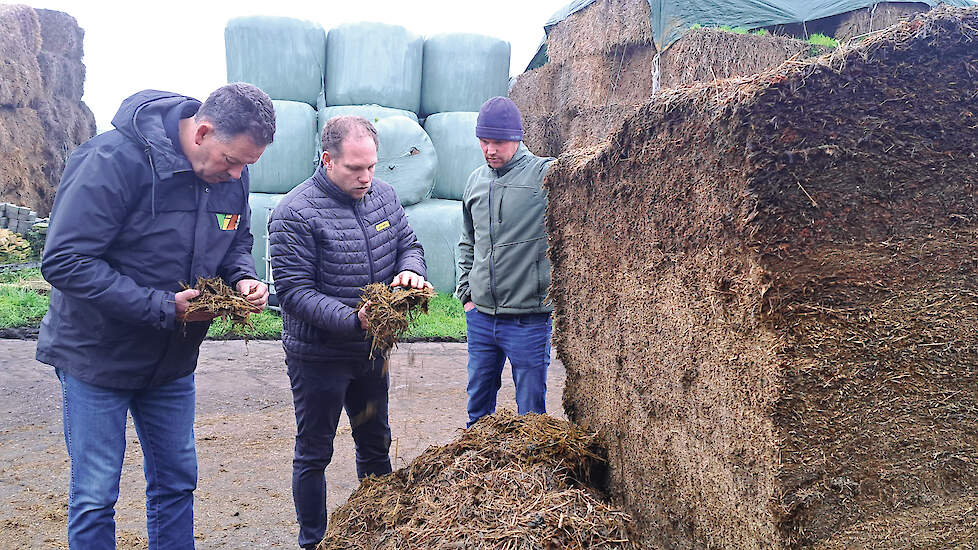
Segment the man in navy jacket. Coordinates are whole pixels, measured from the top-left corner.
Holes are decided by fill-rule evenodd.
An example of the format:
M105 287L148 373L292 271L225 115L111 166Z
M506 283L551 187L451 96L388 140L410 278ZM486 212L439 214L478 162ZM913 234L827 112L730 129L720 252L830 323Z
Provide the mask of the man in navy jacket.
M114 515L126 442L126 417L131 412L144 456L149 548L193 549L192 510L197 468L193 431L195 389L193 376L200 346L213 316L200 313L187 315L188 302L198 294L195 290L180 290L180 282L194 283L198 277L222 277L259 310L265 306L268 288L257 280L252 259L247 165L256 162L274 136L275 120L271 99L255 86L236 82L219 88L203 102L178 94L147 90L126 98L112 122L116 129L94 137L74 151L67 164L55 199L42 264L43 277L52 285L49 311L42 321L36 355L39 361L54 366L63 388L63 422L71 471L68 516L68 538L71 549L114 548Z
M380 354L370 359L365 308L357 309L362 287L375 282L418 288L428 286L423 251L391 186L373 177L377 158L377 134L373 125L361 117L347 116L329 119L322 130L322 163L313 176L287 194L272 213L269 228L269 248L276 290L283 314L283 342L294 401L297 424L292 486L299 527L299 546L313 549L325 535L326 519L324 470L332 458L334 437L344 405L352 425L358 477L391 473L389 454L391 436L388 420L388 375Z

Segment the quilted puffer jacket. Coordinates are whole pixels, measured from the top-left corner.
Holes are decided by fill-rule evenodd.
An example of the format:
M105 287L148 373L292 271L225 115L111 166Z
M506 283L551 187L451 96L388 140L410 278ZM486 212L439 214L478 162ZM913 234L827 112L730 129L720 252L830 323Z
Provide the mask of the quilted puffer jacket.
M369 194L356 201L329 181L321 165L314 175L287 194L273 211L269 221L269 250L276 293L283 313L283 345L288 356L305 361L316 361L368 357L370 347L355 310L364 286L376 282L390 283L398 272L408 270L426 277L426 267L422 247L408 223L393 186L374 178Z

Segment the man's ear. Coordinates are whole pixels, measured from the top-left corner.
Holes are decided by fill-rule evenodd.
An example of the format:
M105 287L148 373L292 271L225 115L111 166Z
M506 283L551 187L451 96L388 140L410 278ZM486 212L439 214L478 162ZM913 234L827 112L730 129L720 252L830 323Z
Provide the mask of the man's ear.
M213 133L214 129L211 123L206 121L201 121L203 122L198 123L195 131L194 137L194 141L196 145L200 145L205 137Z
M325 166L330 162L331 158L331 157L328 151L323 151L321 157L321 161L324 166Z

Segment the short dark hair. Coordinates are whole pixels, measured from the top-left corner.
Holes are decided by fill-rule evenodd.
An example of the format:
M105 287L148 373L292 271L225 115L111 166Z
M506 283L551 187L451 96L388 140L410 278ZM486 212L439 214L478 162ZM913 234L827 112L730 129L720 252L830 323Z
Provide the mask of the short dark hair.
M328 152L334 157L342 156L341 145L343 140L355 133L368 136L373 140L375 147L379 147L379 143L376 128L366 119L359 116L348 115L330 118L324 125L321 137L322 150Z
M196 121L205 120L213 124L218 138L226 141L242 134L247 134L256 145L265 146L273 142L276 124L274 109L271 98L260 89L253 85L241 82L236 82L221 87L211 93L201 106L195 116Z

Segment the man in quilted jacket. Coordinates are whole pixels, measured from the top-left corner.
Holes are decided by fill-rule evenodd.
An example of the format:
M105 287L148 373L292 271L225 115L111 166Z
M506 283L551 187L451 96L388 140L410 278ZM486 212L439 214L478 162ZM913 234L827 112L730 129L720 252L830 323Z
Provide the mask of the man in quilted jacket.
M377 282L417 288L428 286L423 249L409 225L393 186L374 178L378 142L375 127L363 117L343 116L328 120L322 131L322 163L314 175L287 194L272 213L269 223L269 248L275 285L283 316L283 342L297 420L292 487L299 527L298 545L312 549L322 540L326 525L326 486L324 472L332 457L333 443L342 408L346 407L355 443L358 478L392 472L389 454L391 434L388 422L388 376L381 355L370 359L365 309L356 309L363 286Z

